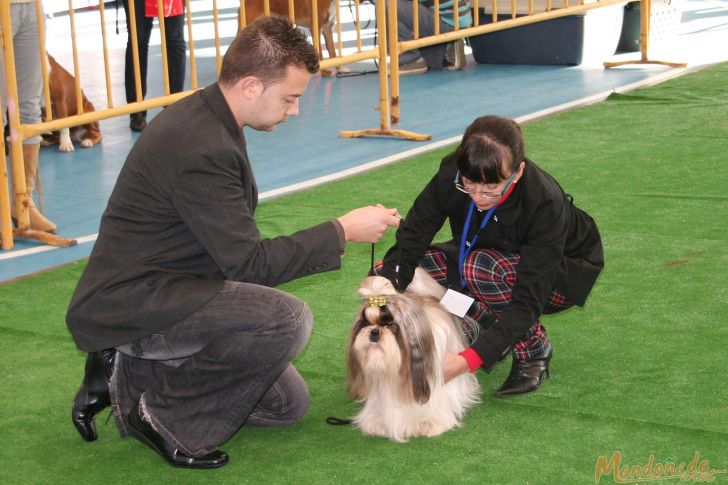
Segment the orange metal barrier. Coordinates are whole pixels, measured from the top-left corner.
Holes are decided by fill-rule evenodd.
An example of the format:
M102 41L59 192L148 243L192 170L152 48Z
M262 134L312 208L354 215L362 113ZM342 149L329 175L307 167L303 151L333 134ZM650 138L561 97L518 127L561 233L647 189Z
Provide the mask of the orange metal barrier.
M534 7L534 0L527 0L528 12L517 17L517 0L510 0L510 8L504 11L498 9L498 0L490 0L492 23L479 25L479 14L480 7L479 0L473 0L474 26L466 28L460 28L457 21L458 1L454 1L454 31L446 33L439 34L439 0L433 0L436 7L435 16L435 35L421 38L418 35L418 21L417 8L423 8L417 1L413 2L414 16L414 39L393 44L390 50L390 58L392 67L391 96L391 124L398 124L400 119L398 54L421 47L450 42L467 37L484 34L572 15L585 13L589 10L617 4L624 4L626 0L597 0L591 3L580 0L574 5L570 5L568 0L563 0L561 7L554 6L551 0L546 0L546 5L543 11L537 12ZM610 63L605 62L603 67L612 67L625 64L661 64L673 67L685 67L685 63L668 62L649 59L650 5L652 0L642 0L640 42L641 60ZM390 27L389 25L390 38L397 39L396 7L390 6L389 11ZM341 134L343 136L366 136L369 132L365 130L361 132ZM498 20L498 13L511 15L509 20Z
M535 11L533 0L528 0L528 14L516 17L516 0L508 0L511 8L499 13L510 13L510 20L498 20L498 0L473 0L474 22L473 27L459 28L456 14L454 31L439 33L439 0L434 0L436 11L435 36L419 37L416 9L425 7L413 1L415 11L414 40L397 42L397 8L395 0L387 2L380 0L375 3L375 19L377 27L385 26L388 35L379 35L369 48L362 45L361 0L353 0L353 20L356 45L352 52L344 53L340 0L234 0L237 8L236 29L241 28L259 15L277 14L286 16L311 30L314 46L322 52L320 33L324 36L328 57L321 60L322 73L327 74L348 64L371 59L378 65L380 127L354 131L341 131L341 137L390 136L414 140L428 140L431 136L394 128L400 121L399 54L413 49L585 12L592 9L625 2L625 0L600 0L587 4L582 0L571 6L568 0L562 0L560 8L547 1L544 11ZM9 124L13 137L10 143L10 171L13 179L12 200L8 194L8 176L6 166L0 169L0 227L2 249L13 249L13 237L36 239L49 244L62 246L74 244L74 240L30 230L27 207L28 197L24 176L21 141L36 135L165 106L190 94L198 88L197 53L190 0L184 0L185 8L191 89L170 95L164 17L159 18L164 95L142 100L139 59L133 1L129 2L130 16L128 27L131 33L137 101L114 105L111 75L111 62L107 40L104 0L98 2L101 31L100 47L102 51L106 93L106 106L86 113L81 102L82 70L79 60L73 0L68 0L68 15L78 115L54 120L51 109L46 52L42 49L45 107L45 122L33 125L21 125L17 108L17 92L8 0L0 0L0 18L5 49L6 82L8 86ZM641 63L660 63L676 67L682 64L648 60L650 0L641 0ZM211 4L216 68L219 73L222 57L219 0L209 0ZM492 23L480 25L478 13L483 4L492 8ZM13 229L10 213L11 204L17 208L17 228ZM35 0L38 18L42 16L41 0ZM157 0L158 11L163 13L163 0ZM0 149L5 150L5 141L0 139ZM459 3L466 0L455 0L455 13ZM334 24L336 41L332 41Z
M70 27L70 38L77 114L60 119L54 119L51 107L51 97L49 83L48 59L46 49L40 49L41 69L43 80L43 96L45 107L45 121L38 124L21 124L17 108L18 102L17 82L13 46L9 0L0 0L0 19L2 30L6 79L0 81L7 84L8 123L12 136L9 144L10 168L13 183L9 184L5 163L0 173L0 241L3 250L13 249L14 237L37 240L53 246L70 246L76 244L75 240L31 229L28 214L28 200L32 195L27 193L22 148L22 141L37 135L143 111L168 105L193 92L198 88L196 59L194 53L195 43L193 33L190 0L184 0L186 13L191 82L192 89L170 95L164 17L158 18L161 37L162 73L165 95L142 100L140 70L133 1L129 1L130 17L127 27L132 31L133 61L137 98L137 102L115 105L113 99L109 49L107 43L105 4L103 0L99 0L98 7L100 19L101 41L106 89L106 108L85 113L81 94L82 78L77 41L73 0L68 0L68 16ZM34 0L38 25L43 25L43 10L41 0ZM39 29L40 46L46 46L44 29ZM217 56L220 60L219 37L216 31ZM162 0L157 0L158 12L164 12ZM16 217L13 222L10 211L11 206L15 207ZM5 139L0 142L0 148L5 151ZM12 202L8 193L11 184Z

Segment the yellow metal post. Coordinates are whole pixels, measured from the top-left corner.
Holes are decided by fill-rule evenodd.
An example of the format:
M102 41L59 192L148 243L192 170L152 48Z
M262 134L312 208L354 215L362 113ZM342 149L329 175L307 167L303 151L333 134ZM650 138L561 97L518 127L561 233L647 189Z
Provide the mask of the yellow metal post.
M391 19L397 19L397 2L393 1L386 2L388 11L387 36L391 41L388 48L391 69L390 84L391 89L390 104L390 121L392 125L399 125L400 115L399 102L400 97L399 74L399 46L397 41L398 37L398 26L397 21L391 21ZM415 5L420 2L416 1L412 3Z
M165 95L169 95L170 91L167 48L166 31L164 8L163 0L157 0L157 15L160 31L161 48L162 70L162 76Z
M387 58L387 35L379 34L379 74L379 108L380 128L351 131L341 131L340 136L344 138L350 138L370 136L396 137L416 141L425 141L431 139L431 135L419 134L403 130L392 130L389 105L396 106L398 120L399 85L398 54L399 43L397 41L397 21L396 2L386 2L389 6L389 13L387 17L385 2L376 2L376 13L377 25L384 25L392 42L392 46L389 50L391 59L393 94L391 100L389 94L389 86Z
M128 13L127 24L130 31L133 67L135 83L136 102L143 101L141 81L139 55L139 48L137 34L136 14L134 1L130 0L128 3Z
M26 191L26 183L24 169L22 149L22 141L20 133L20 120L15 62L15 56L12 35L12 28L10 24L10 15L9 2L0 0L0 12L3 24L2 33L4 49L4 57L7 94L8 123L10 131L10 144L9 149L12 180L12 196L16 214L16 222L19 230L28 230L30 225L28 206L28 195Z
M83 107L82 92L80 81L80 74L78 54L76 39L75 22L73 1L69 0L69 19L71 31L71 36L73 59L75 83L74 87L75 91L77 107L77 113L82 115L84 111ZM45 52L41 52L41 56L45 61ZM43 42L41 45L45 45Z
M682 62L673 62L654 60L648 59L649 51L650 23L651 17L651 0L641 0L640 19L640 49L641 57L639 60L635 60L612 62L605 62L603 67L608 68L631 64L655 64L664 65L677 68L686 67L688 63Z
M14 237L36 240L50 245L65 247L77 244L75 240L61 237L48 233L31 229L28 208L31 195L27 190L22 149L23 131L20 122L15 56L10 21L10 13L9 2L0 0L0 22L2 22L2 41L4 48L4 57L7 92L8 121L10 132L10 162L13 181L12 186L12 194L16 216L17 227L13 232ZM4 203L0 200L0 215L3 219L0 229L2 229L3 249L11 249L13 244L12 240L8 242L6 238L8 219L4 206L8 201ZM36 9L40 8L38 0L36 2ZM5 173L5 184L7 184L7 173Z
M321 56L321 38L318 22L318 9L317 0L310 0L311 4L310 6L311 16L311 35L313 40L313 44L317 52Z
M47 53L45 49L41 49L41 74L43 81L46 120L52 120L52 111L50 95L50 90L48 86L49 78ZM44 20L43 15L43 10L41 0L36 0L36 21L39 26L43 25ZM44 29L39 29L39 46L45 46L45 33Z
M107 41L107 37L105 17L105 0L99 0L99 9L101 29L104 66L106 84L107 106L109 108L113 107L113 101L111 79L110 71L109 54Z
M197 69L195 51L195 45L192 26L193 25L192 14L190 6L190 0L185 0L186 17L188 33L188 46L190 62L191 89L198 89ZM217 25L215 25L216 33L217 31Z
M13 240L13 236L11 216L9 190L9 181L7 171L6 162L0 165L0 245L3 250L8 250L12 249L14 244ZM0 153L5 153L5 136L0 136ZM0 95L0 103L3 102ZM0 80L1 83L5 80Z
M213 13L215 42L216 64L217 73L219 74L221 70L222 63L222 59L220 37L218 23L219 25L219 12L217 4L217 0L213 0ZM245 17L244 10L241 10L242 16L244 20ZM243 8L241 5L241 9Z

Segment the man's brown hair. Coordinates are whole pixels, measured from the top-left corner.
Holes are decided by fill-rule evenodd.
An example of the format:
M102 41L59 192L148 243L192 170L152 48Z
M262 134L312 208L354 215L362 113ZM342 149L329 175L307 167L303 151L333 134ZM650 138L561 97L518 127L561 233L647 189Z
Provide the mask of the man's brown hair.
M220 84L228 86L247 76L256 76L267 86L284 78L287 66L291 66L303 69L313 75L319 68L318 54L315 49L308 41L303 31L293 25L288 19L277 16L266 16L257 19L239 32L228 48L223 58L219 80Z

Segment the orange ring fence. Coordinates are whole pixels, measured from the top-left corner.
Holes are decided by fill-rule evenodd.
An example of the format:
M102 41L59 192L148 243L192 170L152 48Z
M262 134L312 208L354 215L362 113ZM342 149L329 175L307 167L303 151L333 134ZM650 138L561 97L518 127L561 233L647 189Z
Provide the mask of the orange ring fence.
M220 70L223 49L221 39L230 38L254 16L273 13L287 16L298 24L308 27L310 32L320 32L322 27L327 44L335 36L333 55L321 60L322 74L351 63L369 60L377 61L379 86L378 103L380 127L339 133L341 137L392 136L415 140L428 140L430 136L391 128L399 123L399 54L413 49L585 12L592 9L620 3L624 4L627 0L598 0L590 4L580 0L576 5L569 5L569 0L560 0L561 6L556 7L548 0L544 11L535 11L532 0L518 0L520 4L527 2L528 14L516 16L517 0L510 0L510 8L499 12L497 0L473 0L474 23L472 27L459 28L447 33L439 33L439 23L436 21L436 35L419 38L417 21L414 26L415 38L409 41L387 42L397 38L397 19L396 2L376 1L372 18L370 5L364 5L362 0L349 0L353 30L343 32L341 0L335 0L328 8L328 19L334 19L333 25L318 15L306 15L306 11L317 12L320 3L333 0L206 0L204 8L210 12L214 29L213 39L216 70ZM23 168L21 141L48 132L73 127L169 105L198 89L197 37L209 42L200 29L207 27L194 23L190 0L184 0L191 90L170 95L163 17L157 19L160 32L161 69L164 95L142 99L139 60L133 0L129 2L133 61L137 102L114 102L115 94L112 88L111 67L114 62L124 62L123 55L111 57L107 35L107 10L103 1L98 2L100 42L93 45L83 45L83 52L96 51L96 55L84 56L96 61L94 65L80 62L73 0L67 0L70 46L45 46L50 50L63 49L71 54L78 114L54 120L51 110L46 51L41 52L45 107L45 121L39 124L22 125L16 108L9 110L8 122L12 135L9 147L10 168L13 184L9 184L6 163L0 170L0 231L2 250L13 249L13 237L33 239L57 246L73 245L77 241L30 229L27 206L28 197ZM0 15L7 87L8 106L17 106L18 99L8 0L0 0ZM85 74L102 72L105 80L105 107L95 99L96 111L84 112L80 93ZM649 0L641 0L641 62L654 62L647 59L649 32ZM370 46L364 47L363 18L377 26L385 25L387 35L375 35ZM485 6L491 8L493 23L479 25L478 11ZM12 185L12 202L17 209L15 229L11 218L9 189ZM38 20L43 16L41 0L35 0ZM320 35L312 35L314 46L322 51ZM498 13L512 14L510 19L498 21ZM158 12L163 12L163 0L157 0ZM348 44L355 44L344 53L344 37ZM5 141L3 136L0 140L0 150L5 151ZM436 17L439 18L439 0L435 0ZM413 8L426 8L415 2ZM232 32L223 32L223 27L231 28ZM327 38L326 28L334 35ZM150 72L153 67L150 54ZM195 7L204 2L194 2ZM224 11L219 8L225 2Z

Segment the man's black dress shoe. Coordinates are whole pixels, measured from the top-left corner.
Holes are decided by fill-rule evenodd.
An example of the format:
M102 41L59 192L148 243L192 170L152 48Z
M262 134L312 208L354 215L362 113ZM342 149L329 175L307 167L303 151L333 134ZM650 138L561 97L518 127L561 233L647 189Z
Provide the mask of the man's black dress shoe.
M552 354L552 347L550 343L541 353L529 359L521 361L513 358L512 368L508 377L501 387L496 391L495 395L500 397L524 394L538 389L542 383L544 374L550 376L548 367Z
M96 352L92 352L87 355L84 378L76 394L72 408L72 421L82 438L87 441L93 441L98 438L93 418L102 410L110 405L109 382L113 369L116 350L112 348Z
M181 450L166 440L154 429L150 423L141 416L140 406L138 404L129 414L127 418L127 424L131 434L155 451L166 461L173 466L187 468L197 468L201 469L222 467L228 463L229 459L228 455L224 452L217 450L211 452L201 457L192 457L187 455Z

